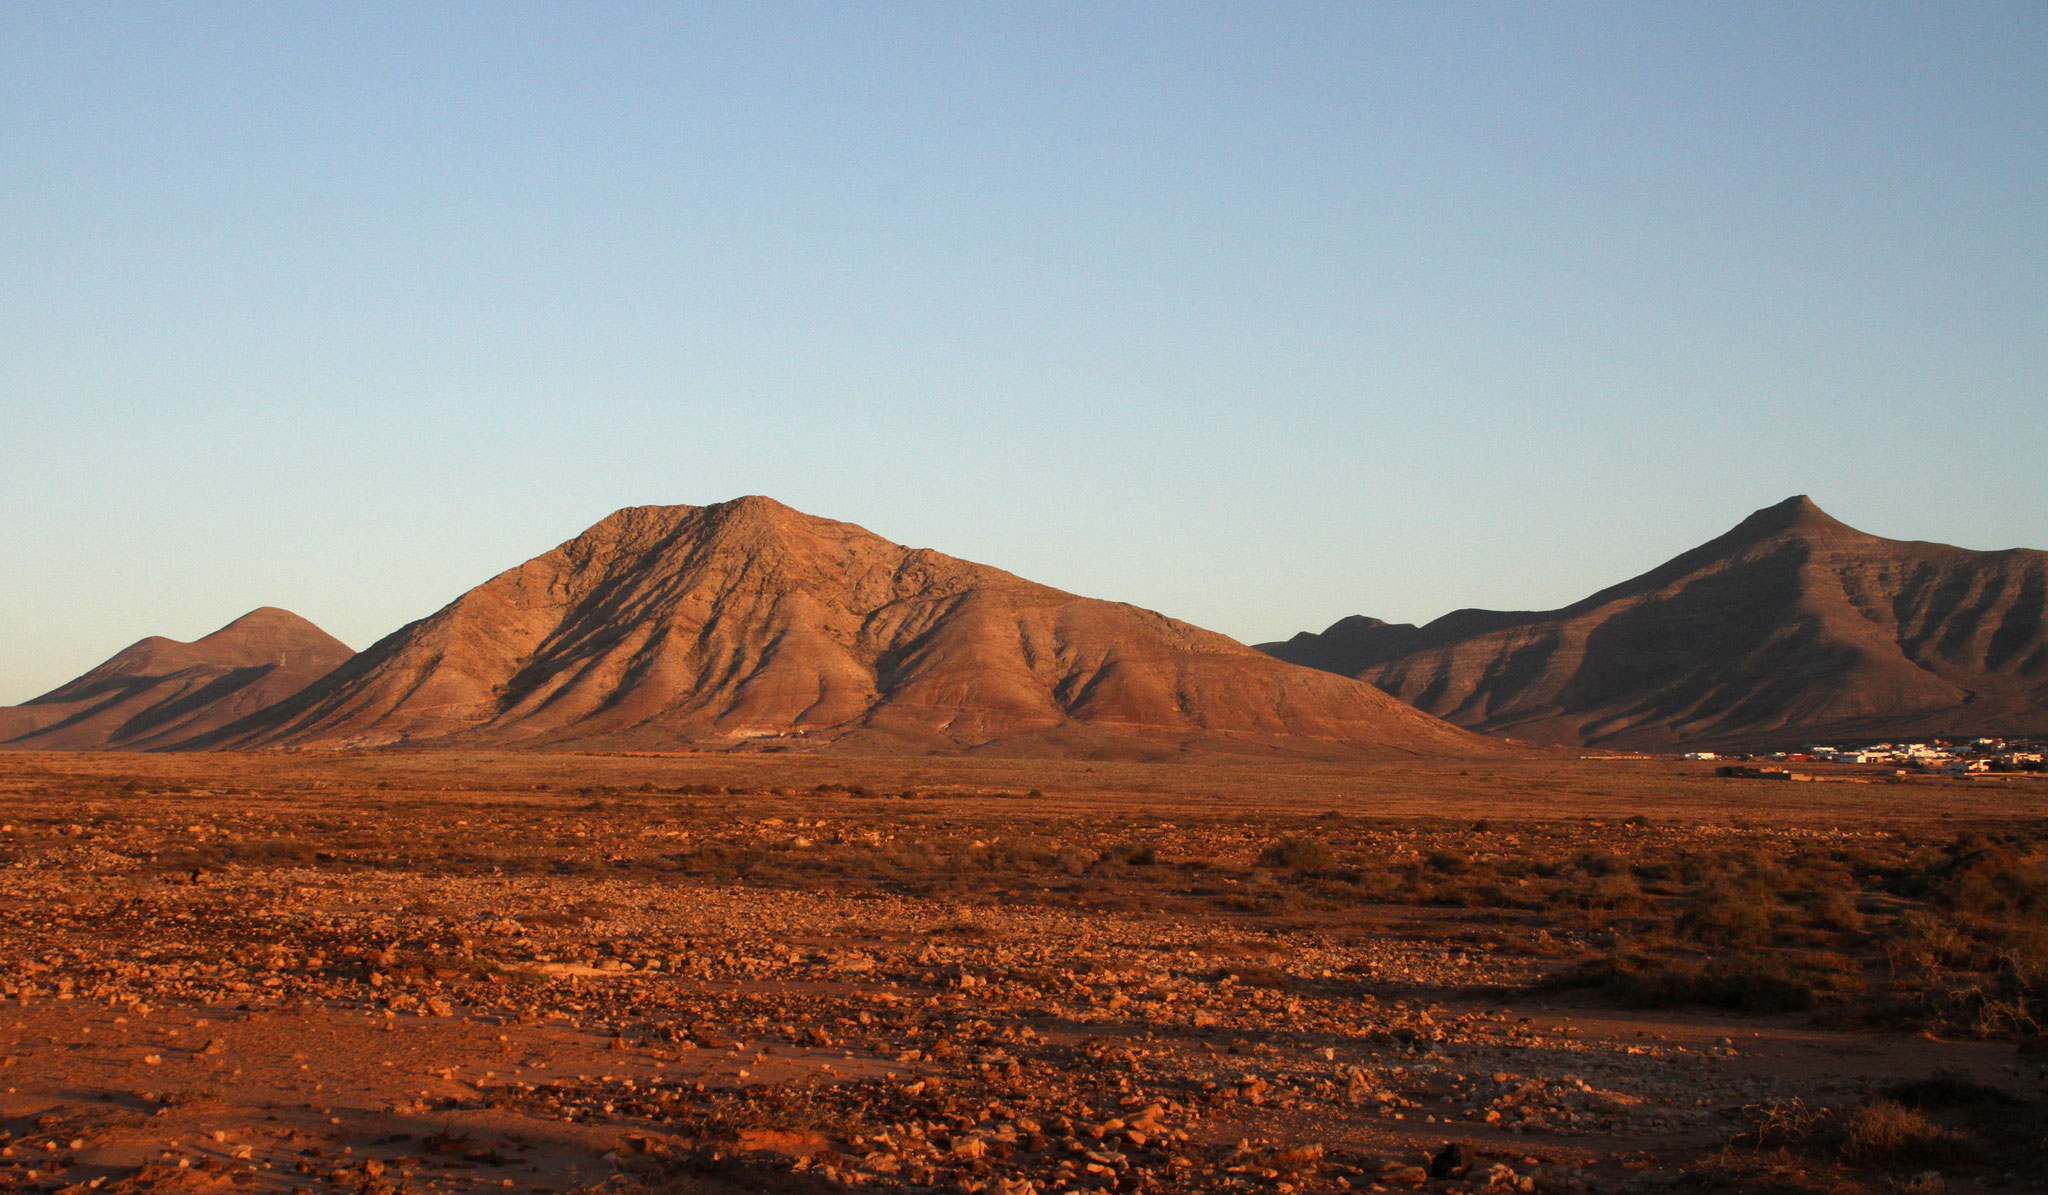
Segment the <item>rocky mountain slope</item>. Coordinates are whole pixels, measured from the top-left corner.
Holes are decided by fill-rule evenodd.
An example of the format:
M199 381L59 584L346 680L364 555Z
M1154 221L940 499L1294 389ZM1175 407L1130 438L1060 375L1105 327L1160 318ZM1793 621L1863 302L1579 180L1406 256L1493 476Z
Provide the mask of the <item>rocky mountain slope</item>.
M2048 732L2048 552L2020 549L1984 553L1933 543L1888 540L1847 527L1801 496L1756 512L1731 531L1650 571L1560 610L1545 612L1458 611L1421 627L1350 617L1317 634L1261 646L1276 657L1366 680L1430 712L1472 729L1544 742L1611 746L1776 745L1830 738Z
M984 566L892 543L854 525L809 516L753 496L711 506L627 507L565 544L482 584L432 616L400 629L306 692L192 746L682 747L958 751L1147 757L1214 750L1340 755L1470 753L1500 748L1399 703L1370 685L1282 663L1225 637L1134 606L1078 597Z
M286 610L263 606L197 641L187 643L155 636L140 641L63 686L19 706L0 707L0 747L47 750L134 750L166 746L220 727L257 712L293 694L349 659L353 651L308 621Z

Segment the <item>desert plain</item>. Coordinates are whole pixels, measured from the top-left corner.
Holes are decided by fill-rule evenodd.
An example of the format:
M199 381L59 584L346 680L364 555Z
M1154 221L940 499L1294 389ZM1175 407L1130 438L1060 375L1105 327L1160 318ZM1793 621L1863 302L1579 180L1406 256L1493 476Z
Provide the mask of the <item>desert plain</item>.
M2036 1191L2048 1186L2041 1001L2048 906L2048 776L1896 777L1881 769L1818 765L1812 784L1716 777L1712 763L1558 752L1446 763L1110 762L713 753L575 754L368 751L170 754L0 754L0 1190L675 1191Z

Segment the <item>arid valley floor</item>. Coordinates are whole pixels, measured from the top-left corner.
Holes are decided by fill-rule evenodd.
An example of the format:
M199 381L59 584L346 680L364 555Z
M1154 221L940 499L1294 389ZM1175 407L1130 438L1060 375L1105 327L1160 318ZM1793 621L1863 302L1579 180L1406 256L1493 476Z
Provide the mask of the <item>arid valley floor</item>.
M2048 777L1890 781L1875 770L1834 769L1817 784L1728 779L1672 758L1354 766L834 759L795 756L794 755L0 754L0 1190L394 1190L1869 1191L2048 1188L2042 940L2048 925Z

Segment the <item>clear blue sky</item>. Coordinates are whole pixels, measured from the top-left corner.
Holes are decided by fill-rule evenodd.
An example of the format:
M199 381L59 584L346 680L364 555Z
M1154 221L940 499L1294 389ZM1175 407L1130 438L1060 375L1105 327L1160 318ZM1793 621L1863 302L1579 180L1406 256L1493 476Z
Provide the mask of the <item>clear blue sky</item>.
M627 503L704 503L753 492L1086 594L1138 602L1255 642L1359 612L1418 621L1460 606L1552 607L1644 569L1794 492L1867 531L1983 548L2048 544L2048 4L729 4L11 3L0 22L0 702L31 697L150 632L191 639L262 603L293 608L359 648Z

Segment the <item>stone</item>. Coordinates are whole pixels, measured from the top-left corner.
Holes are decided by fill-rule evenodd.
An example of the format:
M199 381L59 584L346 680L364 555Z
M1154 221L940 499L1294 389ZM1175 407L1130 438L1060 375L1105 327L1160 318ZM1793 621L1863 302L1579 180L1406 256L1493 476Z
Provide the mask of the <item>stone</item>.
M1449 1142L1432 1159L1429 1169L1430 1176L1436 1178L1460 1177L1468 1172L1476 1160L1470 1148L1462 1142Z

